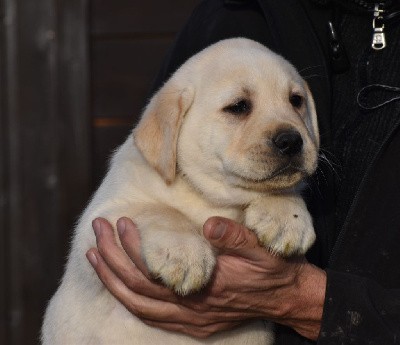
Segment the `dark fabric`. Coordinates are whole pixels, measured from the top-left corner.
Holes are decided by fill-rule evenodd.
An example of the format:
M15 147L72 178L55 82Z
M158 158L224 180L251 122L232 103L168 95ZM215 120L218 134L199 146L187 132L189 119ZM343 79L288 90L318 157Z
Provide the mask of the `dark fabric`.
M400 86L400 45L396 43L400 34L400 25L386 31L387 47L380 51L371 50L371 18L343 13L337 28L341 33L343 44L346 49L352 68L345 73L333 75L332 79L333 99L332 130L333 154L336 173L336 204L335 211L336 227L335 238L342 228L354 198L361 182L368 168L373 161L383 143L400 118L400 102L389 104L376 110L366 111L357 104L357 95L364 86L376 84L392 86ZM393 92L389 91L370 92L364 103L368 105L376 105L382 103L393 96Z
M400 187L399 179L400 173L400 132L398 123L387 138L377 158L378 165L374 165L364 181L358 197L357 203L351 212L349 223L340 237L330 263L331 269L327 270L328 282L322 328L318 344L324 345L343 344L369 344L373 345L390 344L400 344L400 271L399 267L400 219L399 205Z
M239 37L247 37L259 42L278 52L279 40L270 28L270 23L266 21L256 1L227 2L225 6L224 1L218 0L207 0L200 3L183 29L178 36L166 57L153 86L153 92L159 88L173 72L191 56L213 43L226 38Z
M400 304L400 290L384 288L373 280L358 277L353 274L332 271L328 270L328 275L327 296L324 309L324 324L320 334L318 344L323 345L357 344L374 345L399 344L400 324L399 312ZM349 291L357 292L349 295Z
M322 5L326 5L330 3L340 6L347 10L351 10L354 13L363 13L365 14L372 11L377 3L382 4L387 8L391 8L399 4L399 0L309 0L317 4Z
M365 16L365 24L353 22L351 16L343 21L339 27L348 50L352 64L350 72L332 76L330 45L327 23L333 13L329 7L318 6L307 0L287 0L283 1L265 0L231 1L207 0L202 2L176 40L155 83L154 91L189 57L210 44L224 38L241 36L256 40L283 55L297 67L309 83L317 104L323 151L334 152L342 166L350 167L337 172L343 176L334 183L333 171L322 161L317 175L311 180L305 196L314 219L317 236L317 242L308 255L309 260L327 269L328 283L321 334L317 344L370 344L383 345L400 343L400 306L399 302L400 286L400 252L397 248L400 241L400 213L397 209L400 205L400 134L397 129L398 103L376 112L365 114L356 108L354 96L363 84L378 82L398 82L395 76L398 71L394 54L399 55L398 51L385 51L383 55L363 54L363 61L353 56L371 45L367 35L372 36L372 22ZM277 326L277 345L313 344L286 327ZM331 101L331 87L335 96L332 108ZM335 203L336 196L342 204ZM360 36L353 32L360 29ZM335 223L334 214L339 215ZM370 65L362 64L368 60Z
M399 178L400 174L400 121L398 120L385 142L376 159L376 164L372 165L369 172L364 179L354 205L350 211L348 222L339 237L331 257L329 266L333 269L345 272L352 272L358 275L374 279L385 287L393 288L400 287L400 252L399 248L400 238L400 214L399 210L400 188Z

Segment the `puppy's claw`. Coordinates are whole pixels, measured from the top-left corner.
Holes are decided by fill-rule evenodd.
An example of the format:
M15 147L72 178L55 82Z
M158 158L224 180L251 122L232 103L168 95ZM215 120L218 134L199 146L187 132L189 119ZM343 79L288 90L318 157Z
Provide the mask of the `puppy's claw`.
M302 202L298 203L291 202L279 207L272 207L271 203L267 204L250 205L246 212L246 225L250 228L257 234L260 244L266 248L270 252L274 255L289 256L297 254L304 254L311 246L315 239L315 234L313 228L312 220L305 206ZM291 216L293 214L296 216Z
M187 295L199 291L210 279L215 263L215 257L209 245L202 238L193 236L191 239L179 240L172 244L164 243L163 244L155 243L146 246L147 250L144 250L144 258L149 270L153 276L160 279L165 285L173 290L180 295Z

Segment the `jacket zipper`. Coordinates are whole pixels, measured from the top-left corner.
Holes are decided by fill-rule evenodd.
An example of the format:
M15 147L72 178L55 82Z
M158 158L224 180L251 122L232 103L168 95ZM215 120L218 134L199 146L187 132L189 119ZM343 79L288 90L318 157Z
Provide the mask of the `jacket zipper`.
M383 50L386 46L385 25L396 20L400 19L400 13L398 4L393 3L393 1L385 0L378 0L374 2L370 2L365 0L351 0L351 4L352 4L365 12L373 12L372 23L372 41L371 45L372 49L377 50ZM312 0L318 3L322 0ZM344 1L339 2L344 5Z
M373 30L372 45L371 45L374 50L380 50L385 48L386 46L386 42L384 30L385 26L384 22L385 4L383 3L376 3L374 7L374 11L372 24Z
M348 227L353 214L360 198L361 192L365 185L369 180L372 168L376 162L379 158L384 148L391 139L396 130L400 127L400 120L398 120L393 128L386 137L378 151L375 156L368 165L366 169L366 172L359 185L356 192L351 204L349 211L343 224L340 230L339 234L335 243L331 251L328 263L329 268L335 261L338 252L343 242Z
M398 21L400 17L400 12L395 4L390 1L381 0L374 3L363 0L353 0L353 3L358 6L369 12L373 12L372 25L373 30L371 47L375 50L381 50L386 47L385 26L387 24L390 22ZM390 7L391 11L387 11Z

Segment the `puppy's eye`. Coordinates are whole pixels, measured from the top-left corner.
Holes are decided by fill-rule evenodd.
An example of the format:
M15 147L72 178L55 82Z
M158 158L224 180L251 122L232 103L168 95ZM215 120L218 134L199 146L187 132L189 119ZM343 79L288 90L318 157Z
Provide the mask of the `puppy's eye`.
M251 112L252 106L251 102L249 100L243 99L234 103L223 108L223 111L226 112L236 115L247 115Z
M289 100L291 104L294 108L299 108L303 105L304 101L304 99L301 95L297 94L292 94L291 96L290 94Z

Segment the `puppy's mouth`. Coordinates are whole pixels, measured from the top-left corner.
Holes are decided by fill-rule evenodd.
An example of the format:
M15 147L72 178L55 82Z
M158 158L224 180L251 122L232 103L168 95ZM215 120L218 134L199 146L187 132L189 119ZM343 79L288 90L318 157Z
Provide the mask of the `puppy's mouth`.
M277 169L270 175L268 179L270 180L278 177L285 176L289 177L298 173L299 173L304 177L308 175L307 171L302 167L296 165L288 164L284 166Z
M310 172L305 169L302 165L297 165L292 162L281 166L267 173L263 176L258 177L250 176L236 172L234 174L237 179L234 183L237 186L242 188L261 191L265 192L269 191L273 191L277 192L293 188L310 175Z
M303 167L290 164L288 164L281 167L279 167L275 170L268 174L268 175L257 178L244 176L243 175L238 173L234 173L236 176L245 181L253 183L261 183L270 181L281 178L282 177L290 178L291 176L298 175L304 176L304 177L308 175L308 173Z

